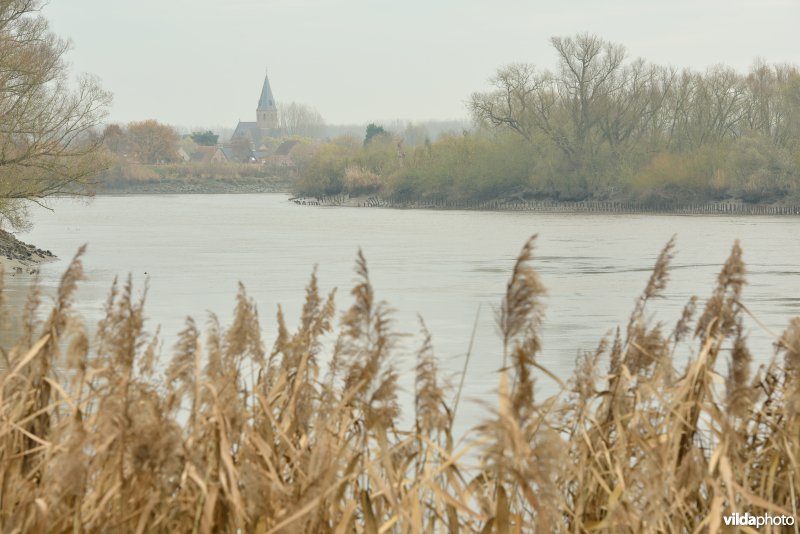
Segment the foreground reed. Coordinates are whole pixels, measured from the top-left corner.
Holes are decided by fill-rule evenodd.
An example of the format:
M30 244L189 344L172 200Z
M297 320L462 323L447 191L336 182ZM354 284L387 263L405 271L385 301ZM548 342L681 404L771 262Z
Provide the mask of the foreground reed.
M539 399L534 388L536 376L554 376L537 364L544 287L533 269L533 237L519 255L498 312L501 354L497 406L487 412L486 421L454 445L452 404L459 394L444 384L424 325L416 370L412 425L401 429L397 376L391 364L395 338L386 305L375 298L363 256L359 253L351 306L336 323L334 295L321 295L312 274L297 330L289 333L279 308L276 339L270 351L264 347L256 307L240 287L233 323L225 329L212 314L203 336L193 319L188 319L169 361L157 368L159 339L144 332L144 298L136 299L131 281L113 285L93 341L72 306L73 294L83 275L80 251L67 270L48 318L40 321L39 296L34 290L21 314L24 332L15 347L2 351L0 363L0 531L5 532L637 532L716 532L724 527L723 516L739 513L797 516L800 445L800 318L794 319L778 342L778 355L754 373L743 327L745 270L737 242L704 306L692 298L673 329L647 321L646 306L665 291L674 241L664 248L626 327L578 360L574 374L555 397ZM333 332L336 345L322 343ZM679 370L674 361L689 362Z

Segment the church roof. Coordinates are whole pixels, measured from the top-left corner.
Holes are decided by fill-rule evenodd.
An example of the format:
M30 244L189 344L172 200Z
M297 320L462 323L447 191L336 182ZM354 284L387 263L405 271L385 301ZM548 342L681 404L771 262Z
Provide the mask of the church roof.
M250 122L240 121L237 125L233 134L232 133L232 137L243 136L249 135L254 138L260 134L260 132L256 122Z
M239 121L231 138L243 136L249 138L255 147L260 146L262 139L266 137L280 137L284 132L279 128L259 128L257 122Z
M258 110L264 110L276 107L275 106L274 99L269 82L268 76L266 75L263 83L261 95L259 99Z

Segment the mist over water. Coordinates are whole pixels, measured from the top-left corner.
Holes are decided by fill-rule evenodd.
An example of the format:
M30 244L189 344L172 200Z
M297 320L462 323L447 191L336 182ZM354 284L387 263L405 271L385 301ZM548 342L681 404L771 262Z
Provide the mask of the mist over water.
M502 357L494 310L498 307L517 254L529 235L539 233L534 262L549 293L539 362L564 379L570 375L578 352L594 350L601 338L619 325L624 328L635 301L645 285L658 253L671 236L677 233L677 252L665 298L649 309L669 333L692 294L707 299L735 239L741 239L749 275L743 301L765 327L746 317L750 346L757 363L766 362L773 353L771 332L779 336L791 318L800 314L800 248L797 235L798 218L677 216L404 210L296 206L280 194L97 197L88 205L67 198L52 201L53 212L36 210L33 231L19 237L57 254L62 260L41 266L40 283L45 295L52 295L68 262L80 245L89 243L84 262L88 279L81 283L75 305L93 331L113 279L131 274L139 292L148 286L146 310L151 333L160 327L165 361L188 314L203 326L208 311L218 314L225 325L230 322L239 280L258 304L265 345L270 348L276 334L275 312L281 304L290 327L295 325L302 306L305 287L315 266L323 292L338 288L336 302L339 313L349 307L355 257L359 247L364 251L376 295L394 308L395 331L414 335L400 338L396 362L406 394L413 392L413 353L420 344L418 314L424 318L445 371L455 374L461 369L479 305L480 316L459 419L469 426L485 413L470 399L492 401ZM24 299L30 276L6 277L11 310ZM538 384L543 394L555 391L554 382L544 377Z

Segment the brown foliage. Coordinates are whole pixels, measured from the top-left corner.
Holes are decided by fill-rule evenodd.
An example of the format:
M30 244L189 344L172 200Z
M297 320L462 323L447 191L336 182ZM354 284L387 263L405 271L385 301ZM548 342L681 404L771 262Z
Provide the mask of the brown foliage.
M70 81L66 54L70 43L53 33L40 11L46 2L39 0L0 0L0 227L25 228L29 223L25 207L31 202L40 203L49 196L91 192L91 177L111 164L100 149L102 142L94 130L103 122L112 96L102 89L96 79L85 75Z
M177 152L178 134L173 128L167 125L161 124L151 119L139 122L132 122L127 125L126 136L127 148L133 161L146 164L152 164L173 162L178 159Z
M441 378L427 329L417 356L413 425L403 429L399 412L390 311L373 293L364 256L358 255L352 305L340 318L337 341L328 360L324 338L335 330L334 295L320 295L315 274L311 277L297 331L290 333L278 311L278 335L269 354L264 348L256 306L240 286L232 325L226 329L211 315L204 336L193 319L187 319L162 378L156 370L158 337L144 330L144 297L135 297L132 282L113 284L95 340L90 340L71 306L74 290L83 276L80 251L65 274L55 304L45 321L38 321L39 294L34 290L22 315L25 328L17 345L5 351L0 371L0 529L4 532L663 532L718 531L723 513L792 514L798 493L800 441L800 319L794 319L778 343L784 364L775 359L752 378L741 320L744 267L736 244L690 340L694 299L669 337L645 319L646 303L664 293L675 241L667 243L624 332L580 358L564 394L542 399L534 396L534 376L552 376L536 362L544 288L533 268L533 238L522 248L500 309L499 322L508 361L500 370L499 403L482 422L454 446L452 391ZM715 361L730 351L729 372L724 390L718 384ZM676 350L691 354L683 372L674 366ZM331 361L321 379L323 360ZM600 371L608 357L608 373Z

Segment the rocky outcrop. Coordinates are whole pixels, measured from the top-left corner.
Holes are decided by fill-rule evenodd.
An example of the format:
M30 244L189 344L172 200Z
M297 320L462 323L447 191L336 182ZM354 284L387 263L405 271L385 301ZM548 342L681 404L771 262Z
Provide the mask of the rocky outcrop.
M24 272L34 275L37 271L36 265L40 263L55 260L56 256L48 250L43 250L31 245L18 240L14 235L3 230L0 230L0 263L6 272L11 274Z

